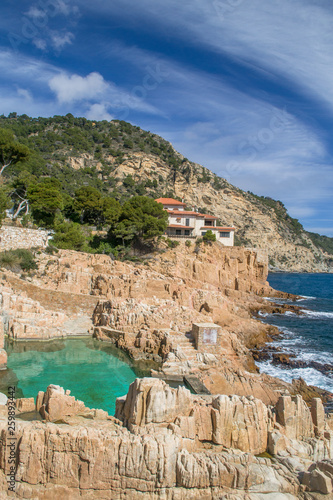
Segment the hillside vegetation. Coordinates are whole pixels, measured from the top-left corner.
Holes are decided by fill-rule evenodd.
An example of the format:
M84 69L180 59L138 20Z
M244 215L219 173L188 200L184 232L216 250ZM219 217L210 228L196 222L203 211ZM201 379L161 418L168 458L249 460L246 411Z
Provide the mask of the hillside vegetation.
M8 117L0 116L0 128L9 129L14 133L16 141L31 151L29 158L15 163L4 170L2 176L17 209L21 198L29 197L34 219L40 225L64 224L62 232L77 223L82 229L93 226L109 231L114 221L114 211L121 213L121 207L134 197L173 197L186 200L187 205L218 216L222 225L236 225L236 244L260 248L268 250L271 267L284 270L305 271L331 271L333 261L333 239L305 231L299 221L289 216L282 202L240 190L200 165L189 161L176 151L169 142L158 136L123 121L104 121L96 122L82 118L74 118L71 114L49 118L32 118L12 112ZM94 189L100 204L98 214L89 213L78 201L78 191L89 188ZM56 195L55 191L62 196L51 209L51 216L47 221L42 203L37 206L45 193L45 184ZM114 236L124 244L124 238L133 236L133 225L127 224ZM95 251L105 251L105 242L95 242ZM103 203L109 204L109 220ZM105 199L116 201L119 205L113 204ZM59 235L58 244L63 244ZM157 233L163 230L163 223Z

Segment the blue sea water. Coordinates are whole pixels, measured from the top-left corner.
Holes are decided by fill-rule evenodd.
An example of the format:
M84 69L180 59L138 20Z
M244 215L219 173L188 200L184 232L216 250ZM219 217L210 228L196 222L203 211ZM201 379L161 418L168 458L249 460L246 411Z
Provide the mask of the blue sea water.
M38 391L45 391L49 384L59 385L70 390L72 395L81 400L90 408L101 408L113 415L115 410L115 402L117 397L127 394L129 386L139 374L135 372L129 359L122 352L110 345L88 338L83 339L76 339L58 340L50 342L17 342L7 346L8 356L8 370L0 374L0 391L5 392L9 385L16 385L17 397L32 397L36 398Z
M299 316L292 313L267 315L261 318L263 322L277 326L284 333L273 345L281 348L282 351L296 355L296 360L302 360L308 362L314 361L323 364L333 364L333 274L305 274L275 273L268 276L269 283L275 289L303 296L296 304L301 307L303 315ZM333 375L323 373L311 367L290 369L279 366L275 366L269 361L257 363L261 371L280 378L291 383L292 379L301 377L310 385L314 385L333 392ZM292 302L274 299L275 302Z

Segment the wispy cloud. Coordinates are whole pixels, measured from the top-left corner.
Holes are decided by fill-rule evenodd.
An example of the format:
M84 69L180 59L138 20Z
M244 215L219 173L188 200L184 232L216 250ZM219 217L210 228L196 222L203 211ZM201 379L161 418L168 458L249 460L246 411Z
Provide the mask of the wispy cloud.
M96 120L116 118L128 120L164 136L185 156L203 164L243 189L280 199L286 203L292 214L317 227L325 226L321 209L333 210L330 196L333 186L332 161L333 149L329 132L333 123L333 90L331 69L333 65L333 9L329 0L282 0L278 2L213 0L145 0L79 1L79 10L70 0L51 0L57 6L55 14L48 8L46 26L44 3L34 1L24 14L37 30L23 47L37 47L43 59L53 61L53 65L31 58L0 54L1 89L3 97L0 101L3 110L17 103L16 109L32 114L71 113ZM75 25L81 15L82 26Z
M73 43L75 37L73 33L69 32L65 32L63 33L59 31L51 31L50 34L51 40L53 47L57 50L61 50L67 45L69 45Z

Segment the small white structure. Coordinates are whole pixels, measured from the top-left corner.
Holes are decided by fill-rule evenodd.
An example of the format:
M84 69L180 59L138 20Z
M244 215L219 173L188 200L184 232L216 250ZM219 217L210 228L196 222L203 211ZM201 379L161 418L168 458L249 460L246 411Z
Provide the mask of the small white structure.
M168 212L169 218L169 224L166 232L169 237L178 238L184 238L189 239L204 236L209 229L216 235L216 240L221 242L225 246L234 246L234 237L235 227L223 227L216 224L218 217L207 214L202 214L195 210L189 211L185 210L186 204L171 198L160 198L155 200L157 202L163 204L163 208Z
M207 352L211 351L214 353L221 340L222 330L221 326L213 323L192 323L192 334L195 341L195 346L198 350L202 349Z

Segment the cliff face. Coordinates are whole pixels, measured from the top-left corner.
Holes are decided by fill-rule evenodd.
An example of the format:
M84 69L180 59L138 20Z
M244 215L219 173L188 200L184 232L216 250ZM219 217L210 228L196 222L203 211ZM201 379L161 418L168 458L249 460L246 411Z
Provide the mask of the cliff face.
M236 227L236 237L242 245L265 250L269 257L270 268L277 268L281 270L297 272L332 272L332 257L319 248L315 246L304 230L294 228L284 210L276 209L276 205L271 206L252 194L242 191L198 164L193 164L187 161L175 172L171 172L169 167L152 155L148 156L137 153L125 158L123 163L116 168L114 172L120 186L124 178L130 174L137 183L155 179L169 186L176 196L184 201L189 206L201 207L219 217L221 224ZM203 174L210 179L207 183L201 181Z
M163 382L155 379L137 379L130 387L128 394L117 401L116 417L87 408L59 386L49 386L46 393L38 393L36 409L45 420L28 422L20 419L20 408L34 405L28 400L19 400L18 408L15 451L16 461L15 473L16 485L14 497L39 500L64 498L68 499L145 500L162 499L169 500L224 499L259 500L266 497L284 500L331 498L333 489L332 474L333 443L332 418L326 418L320 400L314 399L310 410L301 398L281 397L275 407L268 407L254 397L214 396L205 399L193 395L185 388L172 389ZM0 408L0 481L2 498L13 498L7 492L6 474L10 472L7 422L4 411ZM273 460L254 456L267 451L273 456Z

